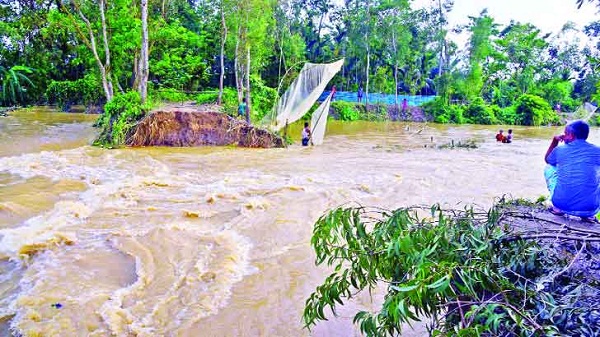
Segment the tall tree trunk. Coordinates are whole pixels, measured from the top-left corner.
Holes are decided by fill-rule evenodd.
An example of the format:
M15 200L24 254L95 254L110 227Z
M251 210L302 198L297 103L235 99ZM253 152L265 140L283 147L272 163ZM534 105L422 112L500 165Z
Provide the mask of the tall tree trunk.
M141 8L142 30L141 52L140 55L140 72L139 91L141 98L142 104L146 102L147 96L147 85L149 73L148 64L149 60L148 51L149 50L148 45L148 0L141 0Z
M225 45L227 37L227 32L228 34L227 28L224 11L224 1L222 0L221 3L221 20L223 32L222 37L220 55L220 67L221 69L219 79L219 92L217 102L218 106L222 104L223 89L224 81L224 73L225 69L224 64L224 55Z
M69 9L63 6L63 10L71 20L74 25L77 32L93 55L99 68L103 89L108 103L114 96L113 92L112 77L110 73L110 51L108 43L108 39L105 15L105 0L99 0L98 4L101 17L101 23L105 58L104 62L100 59L93 30L90 22L83 13L78 3L74 1L73 4L78 15L84 22L88 32L89 38L82 32L69 11Z
M240 47L241 31L241 27L238 27L238 30L234 55L234 60L235 78L236 86L238 97L238 104L241 104L243 97L243 77L241 69L242 67L239 60L240 56L240 52L239 51Z
M106 84L111 100L114 94L114 93L110 71L111 67L110 60L110 52L108 40L107 27L105 13L105 4L106 6L105 0L100 0L100 10L102 26L103 42L104 46L105 58L104 66L105 68L104 72L105 72L104 76L106 76Z
M368 45L367 48L367 56L366 73L366 77L365 96L365 102L367 111L368 111L369 101L369 83L370 75L369 77L370 67L370 49Z
M442 71L444 59L443 58L444 53L445 39L442 33L443 29L442 30L443 18L443 14L442 9L441 0L438 0L438 4L440 15L439 34L440 32L440 50L438 68L438 76L442 76Z
M250 47L248 44L247 49L247 55L246 76L246 88L247 92L246 99L247 97L246 114L246 123L251 124L250 116L251 108L252 108L251 103L251 98L250 77L250 63L251 59L250 54Z
M139 69L140 65L139 58L139 54L138 56L137 53L134 55L134 59L132 68L132 73L133 81L131 84L131 88L139 88Z
M366 38L365 40L367 44L367 54L366 75L365 96L365 100L366 110L368 113L369 105L369 84L370 62L370 43L369 39L370 31L370 4L369 0L367 0L367 23Z
M394 54L394 73L395 93L395 101L396 111L398 111L398 71L397 48L397 44L396 35L394 31L392 31L392 47Z

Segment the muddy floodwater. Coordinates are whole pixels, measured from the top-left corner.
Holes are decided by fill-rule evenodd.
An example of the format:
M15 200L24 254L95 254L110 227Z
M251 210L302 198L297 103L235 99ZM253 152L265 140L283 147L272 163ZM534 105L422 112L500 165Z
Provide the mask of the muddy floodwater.
M494 139L498 126L450 126L426 124L351 122L330 122L323 146L304 148L296 144L286 149L200 148L145 148L108 150L89 146L97 131L91 125L97 116L58 113L42 109L14 112L0 119L0 335L8 335L11 329L25 336L334 336L345 337L359 335L351 320L356 309L374 309L381 299L360 296L339 311L339 317L318 324L311 332L302 328L301 315L306 298L329 272L325 267L316 267L310 243L313 222L328 209L350 202L389 208L437 203L460 208L469 203L488 208L501 195L534 199L546 193L543 177L543 157L552 135L561 129L515 127L513 144L498 144ZM478 148L438 149L442 144L475 140ZM424 326L417 324L405 335L424 336ZM593 128L590 139L598 144L600 132ZM299 127L291 134L301 135Z

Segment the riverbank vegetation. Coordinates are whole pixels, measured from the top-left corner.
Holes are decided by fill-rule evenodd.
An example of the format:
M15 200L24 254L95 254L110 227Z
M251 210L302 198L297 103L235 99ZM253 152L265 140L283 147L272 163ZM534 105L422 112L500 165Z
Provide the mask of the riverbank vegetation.
M572 112L584 102L598 100L599 22L588 23L583 27L567 22L561 31L547 34L531 24L516 22L501 26L485 11L456 27L449 26L447 18L454 6L452 1L440 0L422 8L415 8L406 0L372 1L351 0L343 6L330 0L312 1L223 0L212 2L167 1L159 2L98 1L78 0L29 2L18 0L2 6L0 25L0 105L55 104L66 112L74 105L86 105L88 112L105 111L99 126L116 120L109 101L137 90L141 104L188 100L223 104L225 113L236 114L235 108L244 97L248 97L248 119L256 122L269 112L277 97L295 77L305 62L329 62L342 57L346 60L341 71L332 81L339 91L356 92L360 86L364 91L363 104L333 103L334 115L344 120L392 118L400 120L415 117L399 107L398 97L388 108L370 102L370 93L384 93L394 95L436 95L437 99L421 107L410 106L418 118L443 123L463 123L544 125L560 123L558 112ZM460 32L469 36L466 46L457 45L450 37L449 32ZM586 33L589 43L583 43L576 38L578 32Z
M356 312L354 322L366 336L400 336L404 324L419 320L429 321L429 334L434 336L594 336L600 331L599 291L596 286L600 280L600 265L594 257L600 250L598 233L578 221L560 221L545 211L541 202L502 199L486 213L467 207L462 210L444 210L435 204L431 209L405 208L389 211L377 208L343 207L332 210L320 218L315 225L311 242L316 254L316 264L330 266L331 273L307 300L303 317L307 328L335 313L338 307L367 291L381 303L379 310Z

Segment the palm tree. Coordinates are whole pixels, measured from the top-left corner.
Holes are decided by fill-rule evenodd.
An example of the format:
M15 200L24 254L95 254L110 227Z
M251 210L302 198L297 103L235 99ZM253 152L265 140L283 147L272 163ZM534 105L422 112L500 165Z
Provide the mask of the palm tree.
M33 73L33 69L25 66L15 66L8 68L0 65L0 104L7 106L23 101L26 90L23 86L23 83L34 86L30 79L24 74L29 74Z

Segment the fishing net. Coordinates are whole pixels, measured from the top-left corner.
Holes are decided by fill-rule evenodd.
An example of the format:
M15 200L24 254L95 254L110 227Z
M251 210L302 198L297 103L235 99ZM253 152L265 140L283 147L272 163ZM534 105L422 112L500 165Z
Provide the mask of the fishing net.
M311 120L311 145L322 145L326 127L327 118L329 111L330 104L331 102L332 94L329 94L324 102L313 112Z
M597 108L596 106L588 102L586 102L577 109L572 115L573 116L567 116L568 121L580 119L586 121L588 121L593 115L596 112Z
M301 70L298 76L292 83L283 95L279 99L272 114L263 120L261 124L269 126L272 130L277 131L284 127L286 124L290 124L298 120L307 113L320 96L329 82L341 68L345 59L342 59L335 62L327 64L322 64L306 63Z

